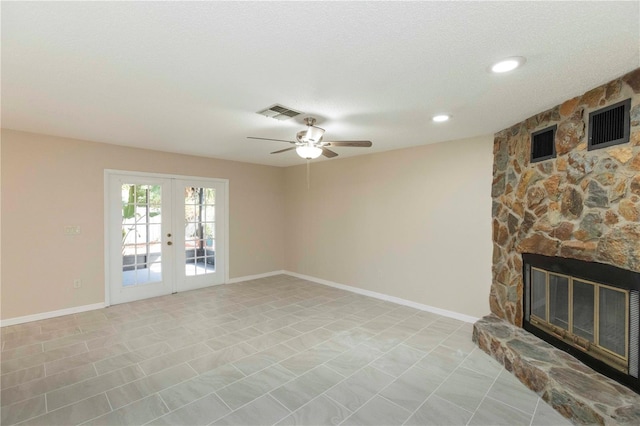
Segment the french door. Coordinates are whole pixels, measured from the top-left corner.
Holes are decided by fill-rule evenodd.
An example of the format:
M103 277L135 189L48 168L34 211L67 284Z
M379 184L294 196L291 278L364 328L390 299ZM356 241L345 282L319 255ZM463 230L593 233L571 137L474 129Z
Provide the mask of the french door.
M109 304L116 304L224 283L226 275L226 219L227 181L210 179L188 178L107 171L105 175L107 195L105 199L108 207L107 222L107 296Z
M175 251L175 262L177 266L176 277L176 291L184 291L204 287L210 285L224 283L225 239L226 191L225 184L221 182L182 179L174 181L175 199L175 210L179 212L175 226L176 241L181 249Z

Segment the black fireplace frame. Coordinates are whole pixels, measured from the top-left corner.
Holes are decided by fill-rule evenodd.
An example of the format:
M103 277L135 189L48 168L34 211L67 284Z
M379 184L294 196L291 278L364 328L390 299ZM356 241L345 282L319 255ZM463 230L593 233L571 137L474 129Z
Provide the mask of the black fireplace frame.
M545 270L607 285L612 285L623 289L640 291L640 273L601 263L584 261L576 259L552 257L533 253L522 253L523 267L523 285L529 275L531 267L537 267ZM628 387L640 395L640 379L620 371L600 360L533 325L526 319L525 308L530 302L529 296L523 287L523 328L527 331L556 347L570 354L595 370ZM640 372L640 356L638 361L638 369Z

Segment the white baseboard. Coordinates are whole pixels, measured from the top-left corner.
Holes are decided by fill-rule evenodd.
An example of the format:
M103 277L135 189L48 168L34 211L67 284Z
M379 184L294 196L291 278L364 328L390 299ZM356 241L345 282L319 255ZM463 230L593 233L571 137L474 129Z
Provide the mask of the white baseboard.
M105 308L107 305L104 303L97 303L95 304L87 305L69 308L53 311L18 317L0 320L0 327L4 327L14 325L36 321L74 314L94 310ZM226 284L231 284L256 279L282 274L285 272L281 270L266 273L229 279Z
M269 277L275 275L286 274L286 272L282 270L278 270L280 271L273 271L265 273L240 277L233 278L228 280L225 284L232 284L246 281Z
M288 275L336 288L363 295L390 302L441 315L447 317L470 323L475 323L479 318L460 313L422 304L408 300L385 294L359 288L326 280L319 278L284 270L283 273Z
M86 305L53 311L18 317L11 318L0 321L0 327L3 327L52 318L79 313L94 310L105 308L105 303L95 303L97 304Z
M231 284L283 274L303 279L320 284L336 288L390 302L437 314L470 323L475 323L478 318L456 312L422 304L393 296L338 283L311 276L284 270L278 270L265 273L233 278L228 280L226 284ZM105 308L105 303L98 303L87 305L13 318L6 319L0 321L0 327L4 327L19 324L74 314L94 310Z

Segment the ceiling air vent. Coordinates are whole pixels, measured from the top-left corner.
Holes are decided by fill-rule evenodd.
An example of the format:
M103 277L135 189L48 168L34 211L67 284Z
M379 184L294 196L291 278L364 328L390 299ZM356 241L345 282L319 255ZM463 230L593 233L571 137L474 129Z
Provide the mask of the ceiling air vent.
M555 136L557 125L553 125L553 126L531 133L531 162L533 163L556 157L555 146Z
M589 127L588 150L592 150L625 143L629 141L630 133L630 106L631 100L629 99L623 101L609 106L593 112L589 114Z
M263 110L256 112L261 115L279 120L287 120L302 114L301 112L288 108L278 104L274 104L274 105Z

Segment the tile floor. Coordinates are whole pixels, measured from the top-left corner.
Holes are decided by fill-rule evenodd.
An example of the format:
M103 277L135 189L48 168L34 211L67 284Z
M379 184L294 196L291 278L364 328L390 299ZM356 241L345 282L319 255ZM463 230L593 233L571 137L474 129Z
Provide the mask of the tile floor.
M110 307L102 310L2 328L1 425L44 425L303 425L553 425L570 424L471 342L471 324L282 275L235 284L215 287Z

